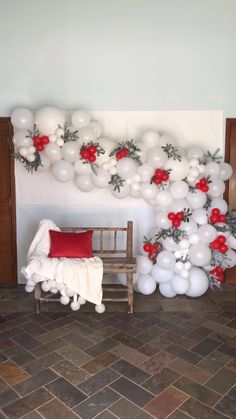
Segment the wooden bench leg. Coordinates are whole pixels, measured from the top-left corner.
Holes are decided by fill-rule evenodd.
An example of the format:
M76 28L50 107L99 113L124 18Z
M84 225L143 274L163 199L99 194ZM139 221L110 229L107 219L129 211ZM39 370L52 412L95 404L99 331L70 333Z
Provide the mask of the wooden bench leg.
M127 273L126 276L127 280L128 296L128 314L133 314L133 273Z
M41 283L37 283L35 287L34 294L34 309L36 314L39 314L40 312L40 306L41 290Z

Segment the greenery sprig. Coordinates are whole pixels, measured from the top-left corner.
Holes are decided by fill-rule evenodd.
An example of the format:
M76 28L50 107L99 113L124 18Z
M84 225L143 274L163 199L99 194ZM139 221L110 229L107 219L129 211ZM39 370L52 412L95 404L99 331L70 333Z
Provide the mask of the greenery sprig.
M112 157L116 155L116 153L120 153L122 150L127 149L127 153L125 157L129 157L137 162L139 166L143 164L142 163L139 153L141 152L140 148L136 146L133 139L130 140L121 142L119 142L117 147L114 149L112 151L109 156Z
M157 241L160 239L172 238L175 243L179 243L182 238L186 238L187 236L186 232L182 230L172 227L168 228L170 229L161 229L155 236L155 240Z
M24 167L27 171L28 172L32 174L37 171L39 166L42 166L42 164L39 152L36 151L35 154L35 160L32 162L30 162L22 156L21 156L19 152L13 154L13 158L23 164Z
M124 186L124 182L126 182L117 174L111 176L111 180L108 183L112 185L113 187L113 191L118 190L118 192L120 192L120 188Z
M78 140L79 136L78 134L78 130L72 131L71 132L69 128L68 128L66 124L65 123L64 130L64 134L60 137L64 140L64 144L65 143L69 141L74 141ZM58 127L61 128L60 124Z
M204 165L208 163L214 161L212 162L220 163L222 159L222 157L219 153L220 151L219 147L213 154L209 151L206 151L202 157L199 161L200 164Z
M181 161L182 159L180 153L179 155L179 151L178 148L175 147L171 144L166 144L166 145L161 147L163 150L164 151L167 153L168 157L169 158L173 158L175 160Z

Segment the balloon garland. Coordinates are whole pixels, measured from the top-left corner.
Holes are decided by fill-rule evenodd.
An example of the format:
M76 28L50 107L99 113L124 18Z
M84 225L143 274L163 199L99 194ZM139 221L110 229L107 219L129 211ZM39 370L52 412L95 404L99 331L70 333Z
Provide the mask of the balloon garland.
M141 143L131 140L117 143L111 139L102 136L102 130L98 121L92 121L88 113L80 110L74 111L71 115L69 126L66 122L64 113L55 107L44 107L34 114L26 108L18 108L13 111L11 119L15 132L13 139L16 151L14 157L23 164L28 172L44 172L50 169L54 178L60 182L70 182L73 178L79 191L88 192L96 188L108 188L114 197L122 199L130 195L134 198L141 198L154 207L154 213L156 232L152 237L144 237L143 255L137 257L137 273L135 277L135 290L147 295L154 292L158 283L160 293L166 297L173 297L180 293L192 297L198 297L205 293L209 287L219 287L224 280L224 269L236 266L236 214L234 210L229 211L226 201L222 198L225 188L225 182L232 176L232 167L227 163L222 162L218 150L213 154L198 147L190 147L187 151L175 145L173 139L154 130L145 131ZM124 278L120 277L120 281L124 284Z

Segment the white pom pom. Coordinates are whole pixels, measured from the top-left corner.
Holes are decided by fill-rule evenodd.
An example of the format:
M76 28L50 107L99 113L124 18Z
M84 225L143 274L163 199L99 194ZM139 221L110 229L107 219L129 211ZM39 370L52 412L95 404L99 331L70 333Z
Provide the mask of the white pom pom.
M51 134L50 136L49 134L49 140L51 143L55 143L57 139L57 136L55 134Z
M34 290L34 286L31 286L27 284L25 286L25 291L29 293L33 291Z
M187 176L187 181L191 183L195 182L195 177L189 176Z
M73 301L70 305L71 309L74 311L76 311L80 309L80 305L79 302L75 302Z
M35 154L30 154L27 156L27 160L30 162L31 162L35 161L36 157Z
M66 305L69 304L70 300L70 298L66 296L61 296L60 299L60 301L62 305Z
M194 168L198 167L199 164L199 160L195 159L191 159L193 160L190 160L190 166Z
M68 297L72 297L74 295L74 291L70 290L72 289L66 288L65 292Z
M45 281L41 283L41 288L44 292L48 292L50 290L51 286L49 282L47 281Z
M79 296L78 298L78 302L80 305L84 305L86 302L86 301L83 297Z
M50 287L50 292L53 294L57 294L58 293L58 289L56 287L52 287L51 289Z
M20 155L23 157L27 157L29 153L28 150L29 149L25 147L21 147L19 150Z
M112 167L109 171L111 175L113 175L117 174L117 170L116 167Z
M100 314L103 314L101 313L105 312L105 305L103 304L99 304L101 305L96 305L95 307L95 311Z
M30 154L34 154L36 152L36 148L34 146L30 146L28 147L28 151Z

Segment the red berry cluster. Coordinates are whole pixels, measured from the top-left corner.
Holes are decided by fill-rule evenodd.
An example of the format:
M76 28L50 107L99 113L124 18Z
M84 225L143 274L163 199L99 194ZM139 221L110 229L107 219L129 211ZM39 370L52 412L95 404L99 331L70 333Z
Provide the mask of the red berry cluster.
M154 176L152 178L152 183L154 183L158 185L169 180L169 172L161 169L159 168L158 167L155 171Z
M157 244L155 243L151 243L151 241L149 241L144 243L143 248L146 253L148 253L148 256L150 260L154 261L156 257L159 252L159 248Z
M40 152L44 151L45 145L47 145L49 143L49 139L48 136L34 136L33 139L34 145L37 151Z
M127 155L129 151L127 147L123 147L123 148L115 153L115 156L117 160L119 160L127 156Z
M226 244L226 240L225 236L221 235L219 235L215 240L210 243L210 247L214 250L216 250L223 254L227 252L228 250L228 246Z
M172 225L174 228L178 228L181 224L181 220L182 222L184 219L184 212L182 211L180 211L176 213L172 212L169 212L168 215L168 219L171 220L172 224Z
M219 266L216 266L212 271L211 269L210 274L215 277L216 277L216 279L220 282L224 282L224 273L223 275L224 270Z
M87 145L89 146L85 146L81 149L80 154L81 158L86 160L90 163L94 163L96 161L97 155L96 157L97 148L93 145Z
M226 215L220 213L220 210L217 208L213 208L215 209L212 209L209 219L212 224L215 224L220 222L224 223L228 220L227 219Z
M208 184L208 180L204 177L200 179L199 182L196 183L195 187L203 192L208 192L209 189Z

